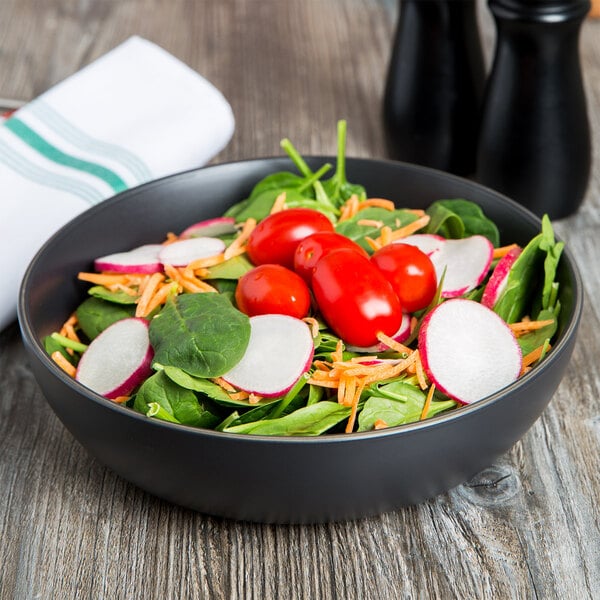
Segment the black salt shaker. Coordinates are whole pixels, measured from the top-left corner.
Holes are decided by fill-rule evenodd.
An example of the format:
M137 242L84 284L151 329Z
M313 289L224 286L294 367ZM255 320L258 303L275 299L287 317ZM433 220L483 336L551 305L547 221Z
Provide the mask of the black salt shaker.
M463 175L474 174L479 112L485 84L485 69L477 23L476 0L399 0L400 12L389 62L383 108L383 116L388 152L394 159L420 164Z
M586 102L579 57L579 34L582 21L590 8L590 0L489 0L489 6L498 29L495 54L485 96L478 149L476 178L482 183L504 193L540 216L544 213L555 219L568 216L578 209L584 197L589 177L591 158L590 135Z

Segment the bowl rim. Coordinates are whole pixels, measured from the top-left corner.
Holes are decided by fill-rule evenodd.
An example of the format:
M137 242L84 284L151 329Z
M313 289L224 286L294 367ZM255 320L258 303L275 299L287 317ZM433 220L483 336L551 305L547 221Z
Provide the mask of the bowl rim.
M150 189L169 185L173 180L196 176L198 172L233 168L237 166L263 163L271 165L294 165L286 156L265 156L248 159L241 159L208 165L171 174L125 190L85 210L71 219L46 240L28 264L20 285L17 308L17 314L23 341L47 370L75 392L94 402L127 418L132 418L152 426L181 432L191 435L214 437L221 440L232 439L243 443L308 444L353 443L402 435L409 436L424 430L434 429L468 417L501 401L505 395L528 387L543 371L552 367L576 334L582 315L584 298L582 277L576 262L568 246L563 248L563 257L567 258L573 280L573 298L572 315L551 353L545 358L543 367L532 370L504 388L480 400L424 420L380 429L362 432L323 434L316 436L276 436L240 434L201 428L149 418L134 410L116 403L87 388L65 373L48 355L34 332L27 307L27 292L35 265L52 245L100 211L105 211L125 197L133 197ZM387 159L359 157L346 157L346 168L353 164L382 164L414 171L436 179L457 181L462 185L493 196L519 214L524 219L541 230L541 219L517 202L497 191L469 179L424 166ZM308 163L320 161L335 161L335 157L330 155L303 155ZM556 235L557 242L562 240Z

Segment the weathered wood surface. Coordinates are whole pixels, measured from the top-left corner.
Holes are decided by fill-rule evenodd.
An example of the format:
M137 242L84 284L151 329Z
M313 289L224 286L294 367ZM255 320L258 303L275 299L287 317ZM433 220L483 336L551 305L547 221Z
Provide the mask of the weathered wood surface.
M355 522L313 526L266 526L224 521L170 505L136 489L88 457L57 420L45 402L29 370L16 324L0 333L0 599L131 598L361 598L600 598L600 512L596 505L600 490L600 309L596 299L600 297L600 159L596 149L593 176L581 213L556 225L567 240L583 272L588 299L571 369L543 416L509 453L469 482L423 505ZM191 65L219 87L232 103L237 119L236 136L216 161L279 153L278 141L289 135L304 153L333 153L336 120L344 116L350 122L349 155L385 156L379 106L397 5L391 0L306 0L300 3L277 0L78 0L3 0L0 4L0 97L30 99L134 33L151 39ZM581 46L595 147L600 149L600 20L585 23ZM488 58L494 41L493 24L483 3L479 14Z

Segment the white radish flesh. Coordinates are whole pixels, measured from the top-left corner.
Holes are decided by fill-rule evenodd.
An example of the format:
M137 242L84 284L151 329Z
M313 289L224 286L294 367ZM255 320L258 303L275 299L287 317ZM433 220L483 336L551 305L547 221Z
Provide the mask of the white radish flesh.
M235 219L231 217L219 217L221 218L208 219L194 224L185 229L180 235L180 239L186 239L194 237L211 237L233 233L236 231L235 224Z
M431 255L441 249L442 246L447 240L441 236L433 234L414 234L400 239L393 243L402 243L415 246L427 255L431 257Z
M519 247L515 247L502 257L497 264L489 280L484 289L481 302L485 306L492 309L505 289L507 284L508 276L513 265L523 250Z
M151 374L151 363L154 353L149 341L148 328L148 322L144 319L131 317L121 320L109 326L92 341L80 360L75 377L77 381L101 395L113 399L130 393Z
M520 374L522 363L522 353L511 328L493 311L474 301L463 299L453 299L443 302L430 312L421 325L418 340L419 351L426 374L441 392L464 404L475 402L498 391L516 380Z
M159 259L163 264L167 264L176 267L183 267L196 260L215 256L223 252L226 246L224 242L218 238L202 237L197 237L188 239L177 241L164 246L159 255Z
M442 286L442 298L452 298L460 296L474 289L485 279L493 258L493 245L485 236L476 235L467 238L446 240L437 251L429 256L435 268L439 282L444 273L444 278Z
M227 373L222 376L225 381L242 390L266 397L276 397L284 395L310 367L314 351L314 342L309 328L305 322L290 316L273 314L250 317L251 328L250 339L245 353L240 362Z
M147 244L126 252L112 254L97 258L94 262L94 266L97 271L108 271L122 273L140 273L149 274L162 271L163 267L158 257L160 252L165 247L159 244Z
M397 332L389 337L402 344L410 336L411 330L411 316L404 312L401 324ZM349 345L345 348L350 352L373 353L383 352L390 349L388 346L381 342L380 343L367 347L362 347Z

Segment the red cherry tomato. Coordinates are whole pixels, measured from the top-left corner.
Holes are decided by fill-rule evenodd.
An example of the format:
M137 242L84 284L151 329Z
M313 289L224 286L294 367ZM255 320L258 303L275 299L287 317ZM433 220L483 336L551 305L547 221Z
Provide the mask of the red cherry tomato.
M333 232L319 232L311 235L305 238L297 245L294 257L294 269L307 283L311 283L312 275L314 268L321 257L335 249L342 248L348 248L352 249L368 258L367 252L360 246L346 236Z
M313 272L312 283L313 292L322 316L334 332L348 344L364 347L376 344L378 332L391 336L398 330L402 319L401 305L390 284L383 275L368 259L352 249L342 248L333 251L322 257L316 265Z
M246 273L239 279L235 294L236 303L240 311L250 316L265 314L282 314L302 318L308 314L310 306L310 295L309 288L301 277L292 271L280 265L272 264L265 264L254 268Z
M333 226L330 220L322 213L315 210L303 208L285 210L269 215L259 223L249 237L247 245L247 253L253 263L257 265L270 263L280 264L293 270L294 262L294 253L299 242L307 236L320 231L333 231Z
M407 244L398 243L388 245L375 252L371 258L372 263L376 266L391 284L400 301L404 311L411 313L427 307L433 299L437 288L437 278L435 269L429 257L417 247Z

